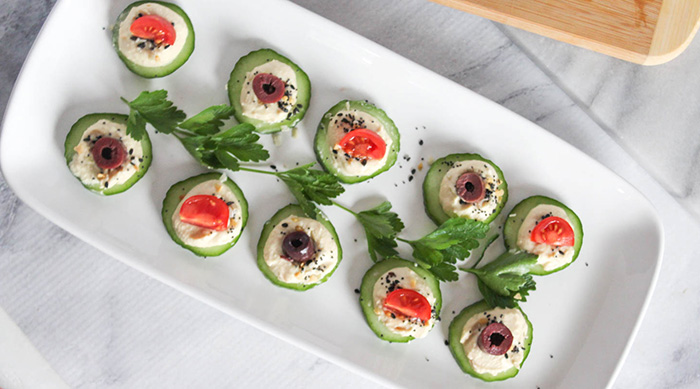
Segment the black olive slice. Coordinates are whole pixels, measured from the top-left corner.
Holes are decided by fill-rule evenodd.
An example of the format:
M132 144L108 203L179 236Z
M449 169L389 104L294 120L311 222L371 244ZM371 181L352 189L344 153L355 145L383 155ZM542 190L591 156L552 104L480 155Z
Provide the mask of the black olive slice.
M302 231L295 231L286 235L282 243L283 252L288 259L294 262L302 263L313 259L315 252L315 244L308 234Z

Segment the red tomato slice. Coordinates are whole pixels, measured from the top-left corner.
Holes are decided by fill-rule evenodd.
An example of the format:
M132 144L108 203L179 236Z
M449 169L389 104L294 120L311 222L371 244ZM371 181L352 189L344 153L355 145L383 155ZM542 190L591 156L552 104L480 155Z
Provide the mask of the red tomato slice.
M559 217L552 217L554 216L543 219L532 231L531 236L531 240L536 243L543 243L556 246L573 246L575 243L574 231L567 221Z
M130 29L131 34L143 39L152 40L159 45L163 43L167 45L172 45L175 43L176 35L175 29L171 23L163 17L156 15L145 15L138 18L131 24Z
M179 215L182 222L204 228L220 231L228 229L229 215L229 209L226 203L218 197L209 195L196 195L190 197L185 200L180 210Z
M425 322L429 320L431 316L431 305L425 297L416 291L407 289L396 289L388 294L384 302L384 308L391 312L410 317L417 318Z
M366 159L379 159L383 158L386 152L386 142L375 132L367 129L361 128L350 131L342 138L338 144L344 152L355 158Z

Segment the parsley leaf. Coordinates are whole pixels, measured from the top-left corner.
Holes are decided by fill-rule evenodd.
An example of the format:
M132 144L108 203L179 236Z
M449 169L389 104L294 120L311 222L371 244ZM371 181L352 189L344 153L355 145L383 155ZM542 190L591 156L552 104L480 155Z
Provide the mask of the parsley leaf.
M413 249L413 256L417 263L434 274L439 279L445 281L454 281L459 279L454 265L457 261L468 257L471 251L479 246L479 240L484 238L489 228L487 224L474 220L462 218L453 218L448 220L432 232L420 239L411 241L398 238L411 245Z
M310 163L287 171L274 173L279 178L286 184L304 211L310 216L315 217L317 209L313 203L325 205L332 205L331 198L334 198L344 192L344 188L340 184L335 176L326 172L310 168L316 163ZM250 171L256 171L251 169L243 169Z
M126 133L135 139L140 141L145 133L145 122L149 123L160 132L168 134L173 133L181 122L186 118L185 113L177 108L171 101L167 100L168 91L162 90L157 90L152 92L146 91L142 92L136 99L130 102L122 98L122 99L130 108L130 113Z
M223 120L230 118L233 114L233 107L226 104L209 107L196 115L186 120L179 125L180 128L191 131L199 135L213 135L218 133L223 125Z
M390 211L392 206L390 202L385 201L374 208L354 214L357 219L363 226L367 239L369 253L373 262L379 262L379 256L386 258L398 255L397 248L396 235L404 229L404 224L396 213Z
M136 139L141 139L146 132L145 125L149 123L161 133L170 134L178 138L188 152L202 165L216 169L228 169L236 171L241 169L240 162L257 162L269 159L269 153L258 143L260 136L256 133L253 125L245 123L237 125L225 131L219 132L224 120L230 118L233 114L233 107L226 105L218 105L207 108L187 120L185 113L177 108L171 101L167 100L168 93L164 89L151 92L144 91L134 100L130 102L121 98L131 108L127 124L127 133Z
M501 255L495 260L479 269L462 269L477 276L480 286L480 290L489 303L494 306L511 307L516 304L515 300L525 301L530 291L535 290L536 286L534 279L529 273L534 266L537 265L537 256L523 251L510 251Z

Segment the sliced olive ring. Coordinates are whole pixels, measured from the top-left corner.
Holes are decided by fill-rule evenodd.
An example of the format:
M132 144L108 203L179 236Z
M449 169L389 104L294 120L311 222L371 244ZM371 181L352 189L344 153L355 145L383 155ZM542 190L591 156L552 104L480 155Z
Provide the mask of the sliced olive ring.
M270 104L278 102L284 96L286 85L284 81L272 74L266 73L261 73L256 75L253 81L253 90L257 98L264 104Z
M459 197L464 201L468 203L474 203L482 200L485 196L485 185L480 175L472 172L468 172L461 175L456 182L456 190Z
M513 336L508 327L501 323L494 322L490 324L485 328L482 331L478 339L478 346L485 352L492 355L503 355L509 351L513 341Z
M309 235L302 231L295 231L286 235L283 241L282 246L283 252L288 259L293 262L302 263L309 261L313 259L316 251L314 242Z
M91 151L96 165L103 169L113 169L119 166L124 162L127 153L122 143L117 139L109 137L102 137L94 144Z

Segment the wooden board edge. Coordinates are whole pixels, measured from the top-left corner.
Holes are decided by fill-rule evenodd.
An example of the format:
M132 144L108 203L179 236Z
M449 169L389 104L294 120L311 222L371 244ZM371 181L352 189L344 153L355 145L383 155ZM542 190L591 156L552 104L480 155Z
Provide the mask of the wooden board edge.
M508 25L547 37L604 54L627 61L642 64L646 62L649 58L648 52L639 52L626 49L565 31L549 26L538 23L528 19L519 17L515 15L508 15L466 0L430 0L430 1L462 11L486 18L496 22Z
M680 55L689 45L696 34L700 25L700 1L694 0L665 0L662 5L654 34L648 55L643 64L649 66L662 64L670 61Z

